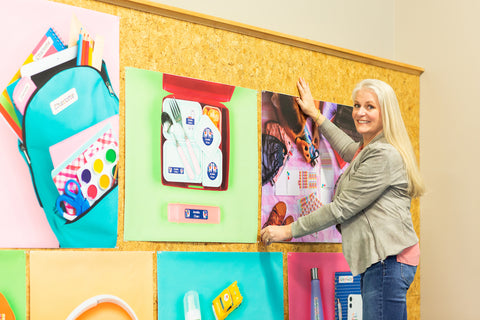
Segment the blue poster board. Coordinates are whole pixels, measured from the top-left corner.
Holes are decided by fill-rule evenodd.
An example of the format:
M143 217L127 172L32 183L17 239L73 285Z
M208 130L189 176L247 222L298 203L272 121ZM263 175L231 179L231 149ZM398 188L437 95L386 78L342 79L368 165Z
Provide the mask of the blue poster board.
M158 319L172 319L185 320L183 301L185 293L191 290L198 291L202 320L215 319L212 309L212 301L226 288L236 280L243 300L239 307L228 316L228 320L243 319L259 320L284 319L283 278L283 258L280 252L271 253L229 252L157 252Z

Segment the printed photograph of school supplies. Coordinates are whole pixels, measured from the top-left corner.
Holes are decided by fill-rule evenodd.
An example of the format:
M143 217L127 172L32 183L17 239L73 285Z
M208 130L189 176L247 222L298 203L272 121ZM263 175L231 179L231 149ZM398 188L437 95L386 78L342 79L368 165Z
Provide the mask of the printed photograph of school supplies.
M318 132L318 128L314 125L312 120L303 115L296 104L293 96L267 91L262 91L262 195L261 218L262 226L288 224L330 202L333 198L335 183L348 164L342 160L329 144ZM351 114L352 107L321 101L315 101L317 107L333 122L358 142L359 136L356 132ZM329 242L334 243L341 242L341 236L334 226L313 234L297 239L291 239L292 242Z
M125 82L125 207L124 233L126 241L156 241L255 242L258 220L258 136L256 128L257 122L257 91L237 86L141 69L127 68Z
M212 190L226 190L228 186L229 158L229 115L228 110L222 102L229 102L235 87L231 86L194 79L164 74L163 89L171 93L164 98L162 104L162 183L166 185L190 188L198 188Z
M55 26L49 27L30 55L14 76L5 90L20 125L19 148L30 173L38 204L43 209L46 219L58 242L60 247L114 247L117 241L118 195L117 191L119 150L118 139L118 100L109 78L104 59L105 39L103 35L90 33L87 25L83 25L75 15L71 13L68 42L64 42L65 37L59 35ZM114 18L116 22L118 28L118 18Z

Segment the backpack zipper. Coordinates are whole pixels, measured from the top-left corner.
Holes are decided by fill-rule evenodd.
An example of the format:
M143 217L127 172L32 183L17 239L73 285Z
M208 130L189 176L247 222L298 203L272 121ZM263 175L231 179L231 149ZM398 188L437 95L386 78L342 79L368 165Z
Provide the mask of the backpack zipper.
M29 169L32 182L33 186L39 205L43 208L43 205L40 199L36 185L30 158L26 149L26 147L23 142L19 142L19 147L22 152L27 163Z

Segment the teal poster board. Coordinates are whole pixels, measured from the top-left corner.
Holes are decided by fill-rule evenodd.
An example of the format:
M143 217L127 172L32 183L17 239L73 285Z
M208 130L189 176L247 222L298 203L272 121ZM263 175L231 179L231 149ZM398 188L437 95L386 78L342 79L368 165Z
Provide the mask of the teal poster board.
M283 255L279 252L272 253L228 252L157 252L158 319L172 319L185 320L183 300L185 293L191 290L197 291L199 298L202 320L211 320L215 319L212 309L212 301L226 288L236 280L243 299L242 303L228 316L229 320L245 319L256 320L284 319L283 280Z
M6 299L15 315L16 320L26 320L26 256L25 251L7 250L5 251L0 251L0 291Z
M258 167L257 92L249 89L132 68L126 68L125 113L125 200L124 235L126 241L160 241L227 242L254 243L257 239L258 219ZM205 113L211 105L221 111L223 127L221 127L221 145L217 149L223 157L223 167L219 165L218 184L208 184L202 173L203 180L189 179L186 175L173 138L167 143L165 128L162 124L162 113L169 109L167 102L173 100L174 96L183 109L186 104L199 104L189 111L181 110L189 116L193 113L193 118L186 121L200 125L199 116L194 114L197 107ZM215 222L213 212L210 217L213 223L198 223L200 219L190 219L190 223L178 222L169 219L168 206L175 203L204 206L213 206L220 210L220 220ZM190 138L192 145L197 144L196 155L199 161L208 153L202 153L194 134ZM180 143L186 157L192 159L184 142ZM169 160L176 161L176 165L167 164Z

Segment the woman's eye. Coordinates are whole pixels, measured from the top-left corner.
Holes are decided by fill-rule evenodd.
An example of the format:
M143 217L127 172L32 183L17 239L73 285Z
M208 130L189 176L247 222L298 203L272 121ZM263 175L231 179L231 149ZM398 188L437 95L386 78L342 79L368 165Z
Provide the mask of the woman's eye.
M366 107L370 110L372 110L376 108L372 105L369 105Z
M356 108L360 108L360 105L358 104L354 104L353 107Z

